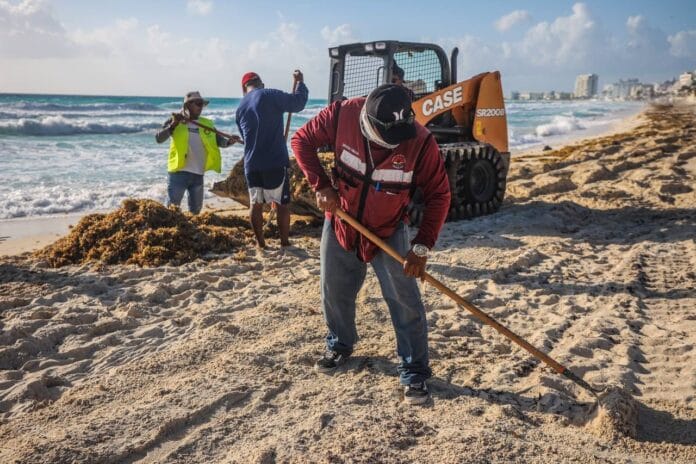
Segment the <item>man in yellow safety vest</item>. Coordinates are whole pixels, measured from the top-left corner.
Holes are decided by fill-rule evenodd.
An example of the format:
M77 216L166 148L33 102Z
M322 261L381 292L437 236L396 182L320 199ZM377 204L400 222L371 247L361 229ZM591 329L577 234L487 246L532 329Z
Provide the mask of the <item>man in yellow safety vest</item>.
M182 112L172 114L155 136L157 143L162 143L171 137L168 161L168 205L173 204L179 206L183 198L184 193L188 191L188 199L189 211L193 214L198 214L202 208L204 193L204 172L210 170L221 173L221 158L220 147L224 148L243 141L236 135L231 138L224 137L211 130L202 127L215 128L212 120L200 116L203 108L210 102L203 99L198 91L193 91L186 94Z

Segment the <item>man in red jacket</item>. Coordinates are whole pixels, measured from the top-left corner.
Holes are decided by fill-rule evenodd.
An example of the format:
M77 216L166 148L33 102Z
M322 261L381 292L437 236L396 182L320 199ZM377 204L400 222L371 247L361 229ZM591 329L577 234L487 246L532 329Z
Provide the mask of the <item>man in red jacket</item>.
M428 353L426 317L416 279L423 276L429 250L433 247L448 212L450 201L449 183L436 141L424 127L415 122L408 93L399 85L383 85L374 90L368 97L334 102L301 128L292 139L292 147L297 161L317 195L317 204L327 212L321 242L321 290L323 311L328 328L327 352L316 364L317 371L331 372L350 356L358 339L355 323L355 300L366 275L366 263L371 262L389 309L396 334L400 381L405 386L404 399L413 405L427 402L429 394L425 381L431 376ZM402 265L384 253L350 226L332 213L337 208L342 208L406 257L406 263ZM424 216L416 237L409 243L408 229L404 223L407 206L416 187L422 189L425 206ZM324 171L317 156L317 148L328 145L334 146L335 160L333 180Z

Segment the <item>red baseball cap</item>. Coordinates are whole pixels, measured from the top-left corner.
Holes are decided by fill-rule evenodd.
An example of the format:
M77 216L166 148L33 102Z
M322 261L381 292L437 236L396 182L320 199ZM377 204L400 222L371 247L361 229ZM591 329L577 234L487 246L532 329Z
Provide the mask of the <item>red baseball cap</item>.
M248 72L243 75L241 82L243 88L246 84L253 80L260 80L260 78L258 74L254 72Z

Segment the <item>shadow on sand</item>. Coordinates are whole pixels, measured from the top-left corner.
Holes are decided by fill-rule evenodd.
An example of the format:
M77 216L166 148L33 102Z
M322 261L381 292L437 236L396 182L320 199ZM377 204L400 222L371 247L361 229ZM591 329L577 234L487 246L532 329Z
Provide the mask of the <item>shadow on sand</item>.
M507 203L495 214L449 224L457 227L463 241L459 246L467 246L467 238L489 233L493 246L499 246L495 239L501 236L508 243L501 246L512 249L517 244L516 235L525 235L531 232L535 235L542 236L568 238L597 245L619 244L630 245L646 240L646 236L650 235L649 240L655 242L669 242L687 240L693 237L693 232L696 228L696 210L685 208L671 208L658 210L648 207L631 207L612 209L595 209L580 205L572 201L565 201L554 203L542 201L532 201L524 203ZM479 245L483 242L479 238L475 245Z
M567 419L571 423L583 426L582 422L578 423L578 417L589 418L597 406L597 402L583 402L564 392L555 390L536 397L524 396L519 393L504 390L482 389L458 385L436 376L428 380L428 386L435 401L446 401L461 397L479 398L490 404L505 406L505 414L518 419L532 426L538 426L542 423L530 413L548 414ZM696 420L681 419L668 412L659 410L636 400L639 411L638 435L634 439L639 442L666 443L684 445L693 445L696 441ZM353 371L368 370L377 374L398 378L397 364L385 357L354 356L350 358L344 366L340 367L338 371L355 370ZM431 402L426 407L433 407Z

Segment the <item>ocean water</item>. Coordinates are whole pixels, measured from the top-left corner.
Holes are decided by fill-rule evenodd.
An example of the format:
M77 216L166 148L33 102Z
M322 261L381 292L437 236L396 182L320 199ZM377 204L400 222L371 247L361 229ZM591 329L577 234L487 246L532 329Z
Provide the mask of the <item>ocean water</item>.
M170 114L181 107L181 97L138 97L27 95L0 94L0 219L107 210L117 207L123 199L131 197L149 198L164 202L166 198L166 163L168 142L158 145L153 135ZM584 102L507 102L511 151L545 143L558 137L571 135L618 120L640 108L636 103ZM240 99L212 98L203 115L214 120L217 129L237 134L234 115ZM243 146L236 145L223 150L223 174L206 173L206 188L210 188L213 182L221 180L243 155ZM305 110L292 116L291 133L317 114L326 105L326 100L310 100Z
M617 102L594 100L578 100L576 101L506 101L506 108L508 122L509 144L514 157L515 151L553 143L571 138L582 137L618 122L627 117L638 112L646 104L642 102Z

